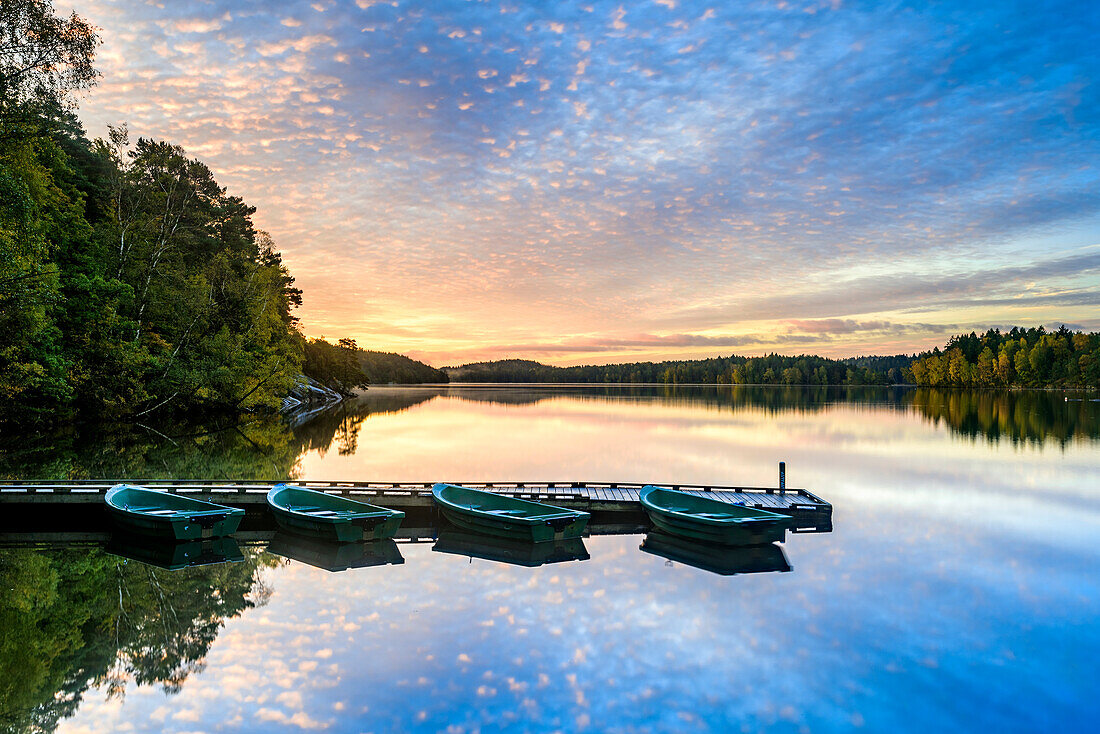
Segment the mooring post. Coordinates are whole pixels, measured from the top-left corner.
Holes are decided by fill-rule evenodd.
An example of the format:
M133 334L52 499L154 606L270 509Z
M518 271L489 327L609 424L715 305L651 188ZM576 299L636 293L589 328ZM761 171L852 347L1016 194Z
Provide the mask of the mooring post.
M779 485L780 493L783 494L785 493L785 462L780 460L779 465Z

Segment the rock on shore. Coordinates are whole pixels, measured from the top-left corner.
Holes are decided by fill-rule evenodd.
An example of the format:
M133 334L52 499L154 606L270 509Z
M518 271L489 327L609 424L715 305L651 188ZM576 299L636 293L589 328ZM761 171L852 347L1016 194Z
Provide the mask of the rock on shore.
M294 424L303 422L315 413L326 409L338 404L344 400L346 396L304 375L299 375L296 384L282 402L281 410Z

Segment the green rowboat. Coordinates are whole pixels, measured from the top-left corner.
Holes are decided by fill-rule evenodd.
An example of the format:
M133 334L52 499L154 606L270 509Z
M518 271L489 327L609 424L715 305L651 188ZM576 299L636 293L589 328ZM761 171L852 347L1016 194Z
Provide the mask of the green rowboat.
M587 512L577 511L450 484L436 484L433 488L433 496L444 517L459 528L499 537L528 542L543 542L581 537L590 518Z
M439 531L437 540L432 547L433 551L528 567L536 567L551 563L588 560L590 556L581 538L574 538L535 543L514 540L451 528L444 528Z
M739 574L774 572L789 572L791 568L780 546L773 544L746 546L726 546L703 543L668 534L658 530L652 530L646 536L639 548L644 552L719 575L727 576Z
M785 515L728 503L702 496L654 486L646 486L640 492L640 500L651 520L658 529L675 536L703 542L737 546L758 545L783 541L786 529L792 524L792 518Z
M110 516L118 528L126 532L177 540L192 540L226 536L236 531L244 515L244 510L216 504L185 496L132 485L116 485L106 492L105 501Z
M392 538L404 518L405 513L310 489L284 484L277 484L268 492L266 500L279 526L286 531L323 540L342 542L354 542Z

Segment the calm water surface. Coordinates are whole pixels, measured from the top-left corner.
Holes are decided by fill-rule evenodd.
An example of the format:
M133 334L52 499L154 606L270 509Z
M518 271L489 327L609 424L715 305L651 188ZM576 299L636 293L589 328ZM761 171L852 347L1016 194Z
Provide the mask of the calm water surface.
M805 486L834 504L833 532L790 535L782 548L792 571L721 576L639 551L641 535L593 536L583 541L590 558L527 567L432 551L432 542L398 545L403 563L330 572L244 546L241 562L171 572L122 559L95 542L29 544L8 533L0 559L0 725L16 730L103 731L741 731L1054 731L1094 729L1100 721L1100 572L1100 401L1066 401L1062 394L941 391L690 388L373 388L359 402L297 426L266 420L235 427L97 429L4 446L0 474L10 477L165 477L358 479L392 481L576 480L775 485L777 461L787 461L789 486Z

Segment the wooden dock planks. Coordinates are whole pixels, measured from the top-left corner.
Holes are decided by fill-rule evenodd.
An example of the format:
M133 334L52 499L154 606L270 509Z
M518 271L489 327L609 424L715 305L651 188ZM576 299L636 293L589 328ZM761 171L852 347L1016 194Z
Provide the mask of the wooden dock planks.
M195 494L206 500L244 507L263 504L267 492L277 481L158 480L136 480L38 480L0 481L0 504L61 505L102 502L102 497L111 486L124 482L184 494ZM595 513L640 513L639 490L646 485L634 483L543 482L452 482L473 487ZM664 484L663 485L733 503L739 503L790 515L796 519L796 526L807 528L831 528L832 506L807 490ZM367 482L294 480L297 484L366 501L395 509L428 510L432 507L431 482Z

